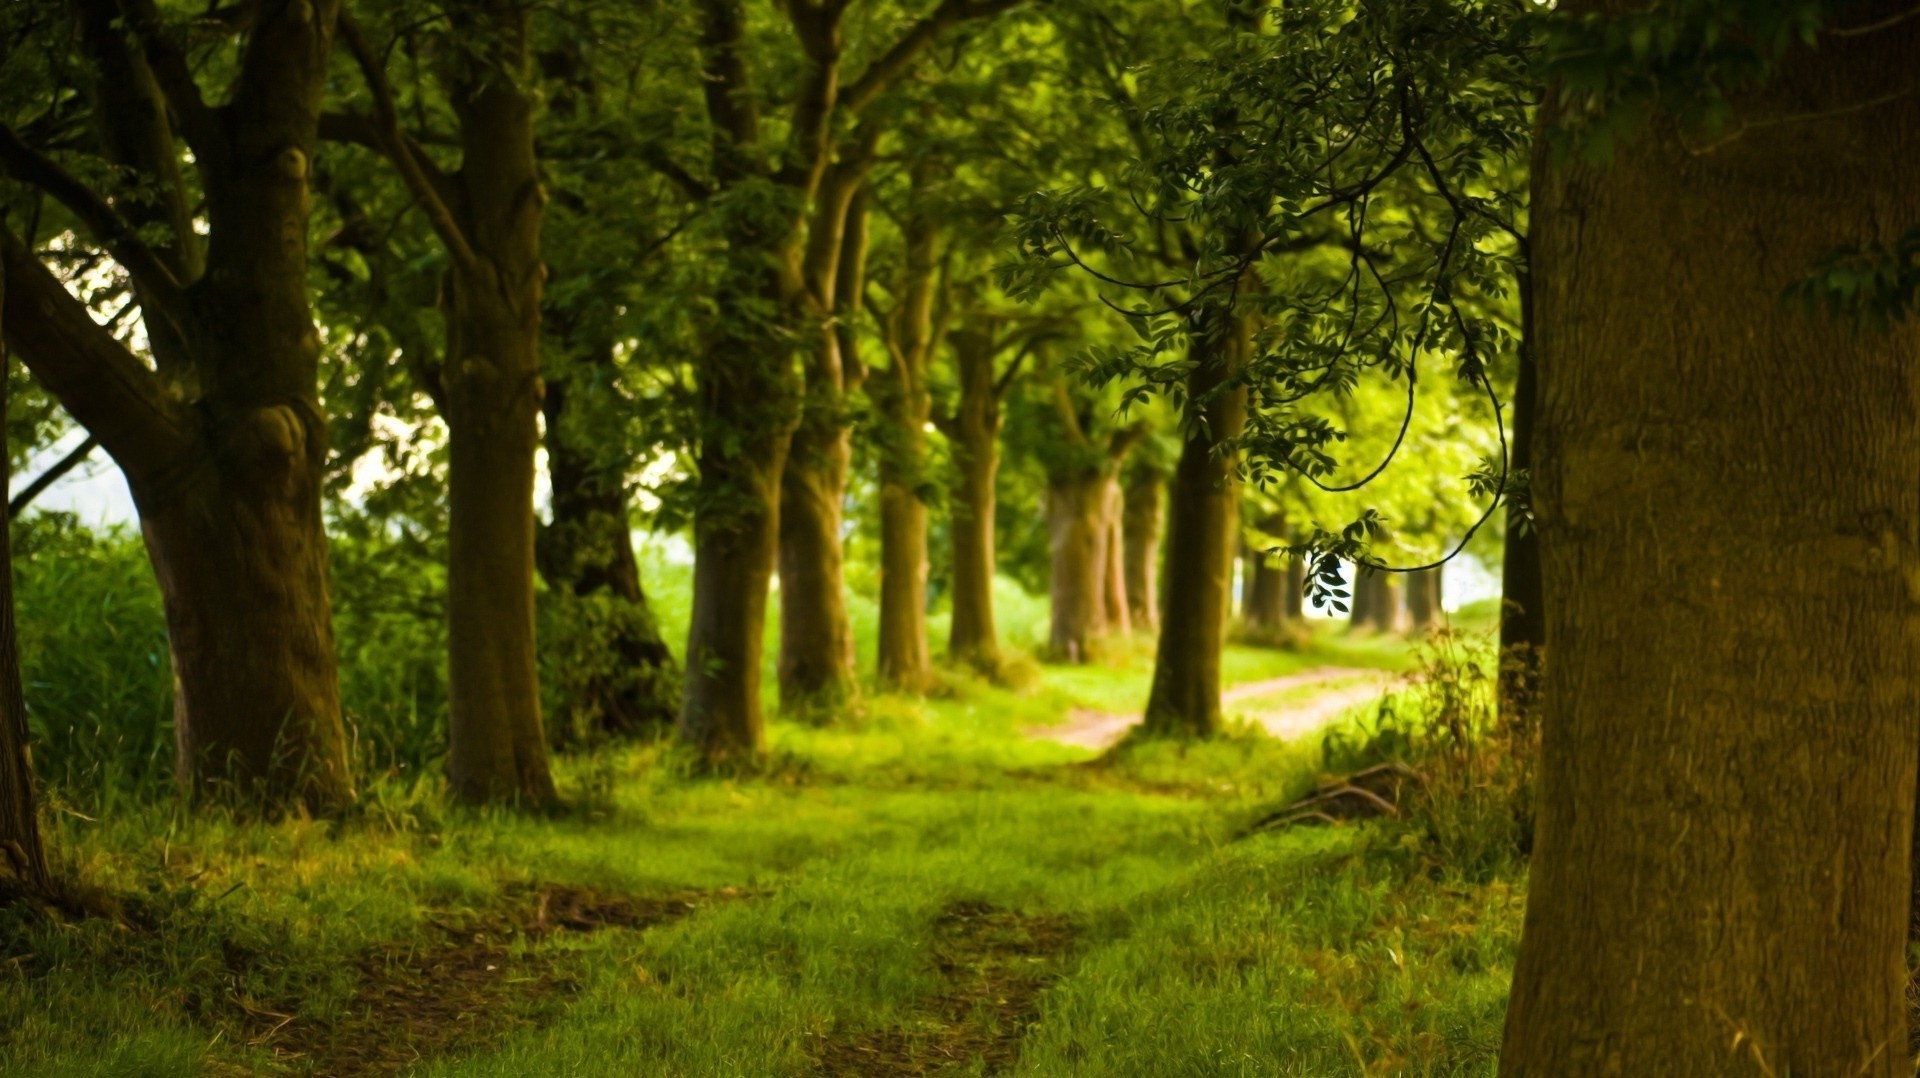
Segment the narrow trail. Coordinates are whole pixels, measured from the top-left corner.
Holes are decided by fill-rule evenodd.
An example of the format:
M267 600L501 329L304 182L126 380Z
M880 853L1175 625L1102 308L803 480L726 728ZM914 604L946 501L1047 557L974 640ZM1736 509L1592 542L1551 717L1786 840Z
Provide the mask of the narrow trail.
M1261 726L1276 738L1290 739L1312 733L1351 708L1383 696L1397 678L1391 671L1355 667L1321 666L1294 674L1231 686L1222 692L1223 708ZM1140 715L1075 708L1058 724L1026 729L1029 738L1054 741L1099 752L1111 747L1142 719ZM1284 695L1288 698L1261 704L1265 698ZM1300 691L1310 689L1320 690L1304 697Z

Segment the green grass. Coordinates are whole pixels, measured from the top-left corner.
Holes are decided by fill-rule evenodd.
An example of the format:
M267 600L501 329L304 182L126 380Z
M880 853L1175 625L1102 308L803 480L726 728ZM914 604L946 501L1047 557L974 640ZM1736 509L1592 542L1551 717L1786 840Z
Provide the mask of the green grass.
M64 873L120 904L122 916L41 920L14 909L0 920L0 1071L10 1075L172 1075L324 1070L326 1063L282 1054L333 1024L348 1028L364 955L424 953L501 919L520 881L571 884L626 897L718 891L688 917L649 928L503 937L499 976L521 981L488 1001L492 1035L467 1038L417 1070L432 1075L783 1075L815 1073L820 1060L962 1035L1002 1046L1014 1073L1039 1075L1489 1073L1518 929L1519 885L1509 878L1474 884L1435 870L1413 840L1366 826L1235 838L1256 811L1309 786L1321 766L1320 747L1245 734L1191 748L1155 745L1094 766L1084 751L1020 736L1071 708L1137 709L1151 665L1131 654L1122 666L1047 671L1020 693L959 680L944 700L869 697L855 717L826 728L775 723L767 771L735 780L689 779L671 752L642 746L559 763L576 810L554 819L446 809L433 783L374 785L363 813L347 822L245 822L157 803L92 819L53 812L49 839ZM1335 641L1299 654L1230 648L1229 682L1268 678L1327 663L1400 666L1404 650L1388 643ZM1010 919L979 938L951 938L952 911L992 908ZM1031 956L1014 946L1059 924L1074 942ZM1016 1004L1033 1013L1022 1037L1007 1027Z

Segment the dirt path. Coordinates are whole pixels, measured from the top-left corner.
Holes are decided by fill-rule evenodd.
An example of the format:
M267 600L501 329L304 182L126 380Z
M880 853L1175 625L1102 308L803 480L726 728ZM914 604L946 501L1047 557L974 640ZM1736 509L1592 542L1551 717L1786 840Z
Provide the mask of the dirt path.
M1349 709L1382 696L1396 679L1389 671L1350 667L1322 666L1295 674L1232 686L1222 693L1222 703L1228 710L1260 725L1277 738L1288 739L1310 734ZM1027 736L1100 751L1118 742L1142 717L1137 714L1126 714L1076 708L1059 724L1027 729ZM1282 694L1294 694L1295 698L1263 706L1258 700ZM1298 698L1298 691L1311 688L1322 690L1305 698Z

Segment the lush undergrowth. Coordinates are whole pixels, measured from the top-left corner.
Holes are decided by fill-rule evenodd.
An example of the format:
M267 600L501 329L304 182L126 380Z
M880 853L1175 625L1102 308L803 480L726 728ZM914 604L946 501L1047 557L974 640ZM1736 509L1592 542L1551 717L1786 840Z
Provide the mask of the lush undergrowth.
M690 777L669 747L616 746L558 761L571 810L550 819L447 808L434 769L368 769L362 810L346 820L261 822L183 808L139 782L142 766L164 776L164 697L136 676L81 686L83 657L29 650L41 737L58 734L48 845L90 915L0 909L0 1073L27 1075L353 1074L601 1075L1022 1073L1044 1075L1482 1073L1491 1070L1520 914L1519 870L1498 859L1458 873L1418 828L1369 824L1248 834L1253 820L1378 749L1379 731L1283 742L1249 731L1198 747L1137 746L1109 758L1028 735L1079 710L1133 711L1144 695L1151 655L1122 646L1107 667L1044 669L1016 690L954 677L933 701L874 696L830 726L775 723L766 770L725 780ZM108 570L142 579L107 556L92 561L93 584L67 582L64 632L124 661L159 644L147 610L114 610ZM1405 666L1404 644L1328 636L1301 653L1230 648L1228 682L1257 682L1329 665ZM348 658L360 700L404 700L405 671ZM28 563L22 623L56 627L47 565ZM1014 593L1005 606L1013 640L1035 633L1044 608ZM94 729L48 730L58 707L99 710ZM678 580L655 567L664 621L677 621ZM123 739L111 752L87 741L104 730ZM364 610L342 616L357 628L378 625Z

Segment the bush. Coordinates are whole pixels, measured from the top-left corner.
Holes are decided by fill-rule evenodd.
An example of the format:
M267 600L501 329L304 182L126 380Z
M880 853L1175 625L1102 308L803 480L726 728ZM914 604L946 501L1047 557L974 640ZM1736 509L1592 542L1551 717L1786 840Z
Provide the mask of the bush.
M1531 849L1539 732L1535 714L1496 706L1498 647L1490 633L1440 629L1420 644L1410 687L1383 700L1376 715L1357 741L1345 735L1330 735L1324 751L1328 762L1349 769L1359 763L1394 760L1416 770L1421 779L1403 787L1396 824L1412 846L1424 850L1434 863L1477 879L1490 879L1524 860Z

